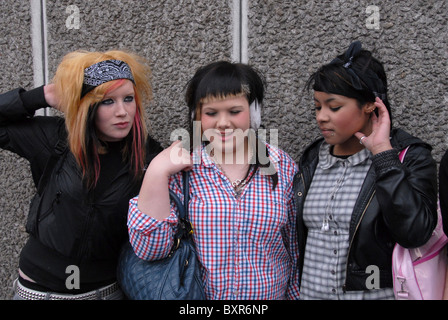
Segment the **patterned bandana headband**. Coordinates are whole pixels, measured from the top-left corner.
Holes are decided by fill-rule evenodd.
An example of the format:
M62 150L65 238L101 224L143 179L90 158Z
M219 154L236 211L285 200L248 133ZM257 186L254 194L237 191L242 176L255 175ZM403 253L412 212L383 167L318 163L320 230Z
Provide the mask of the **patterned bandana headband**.
M105 60L92 65L84 70L84 75L83 86L81 94L81 98L96 87L107 82L119 79L126 79L131 80L135 85L135 82L131 70L129 66L126 62L118 60Z
M353 62L362 50L362 45L360 41L355 41L350 45L348 50L344 54L343 60L336 58L329 64L341 64L346 69L350 76L352 85L356 90L362 90L362 82L372 91L375 96L381 98L379 99L385 100L387 97L383 83L376 73L369 69L363 71L359 70L355 70L353 66Z

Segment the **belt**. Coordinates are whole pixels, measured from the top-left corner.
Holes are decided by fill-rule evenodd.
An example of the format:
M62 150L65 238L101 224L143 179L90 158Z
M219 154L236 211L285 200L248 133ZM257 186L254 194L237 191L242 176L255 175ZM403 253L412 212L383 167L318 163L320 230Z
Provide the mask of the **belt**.
M22 285L20 281L16 280L16 284L17 288L16 292L18 296L24 299L29 300L100 300L104 299L108 296L119 290L119 286L116 282L110 285L101 288L97 290L90 291L85 293L73 295L71 294L61 294L49 292L43 292L30 289Z

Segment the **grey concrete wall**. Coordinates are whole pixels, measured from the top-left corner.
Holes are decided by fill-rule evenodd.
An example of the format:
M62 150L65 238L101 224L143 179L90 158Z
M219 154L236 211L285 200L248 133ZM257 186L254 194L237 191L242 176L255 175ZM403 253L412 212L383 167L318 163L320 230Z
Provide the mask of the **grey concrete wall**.
M147 109L152 134L166 146L169 142L170 131L185 126L184 86L197 67L217 59L240 60L251 63L265 74L268 84L267 97L263 112L265 128L278 130L280 146L297 159L305 146L318 136L313 117L311 93L302 92L307 78L320 64L328 62L337 54L345 50L352 40L359 39L385 63L389 78L390 96L396 125L416 134L434 146L434 156L438 162L444 151L448 149L446 104L448 100L447 61L447 33L448 6L446 0L420 1L329 1L284 1L262 0L220 1L180 0L152 1L111 0L88 1L76 0L47 0L44 24L46 32L46 49L43 54L43 61L34 61L39 52L32 40L39 34L32 25L31 15L36 10L29 5L42 0L3 0L0 12L0 93L20 86L29 89L38 84L40 78L50 80L60 60L65 53L78 49L94 50L127 49L147 57L153 71L154 101ZM10 152L0 150L0 299L10 299L12 282L17 275L17 259L26 237L24 225L30 200L34 190L27 163ZM378 9L378 21L371 9ZM235 8L242 11L234 16ZM242 25L243 33L237 30Z
M390 101L392 106L394 121L394 125L401 127L431 143L434 147L434 156L439 161L443 151L448 147L447 122L448 82L447 78L448 40L447 18L448 6L447 1L382 1L372 0L350 1L268 1L249 1L249 61L260 68L266 75L269 84L268 103L264 119L267 125L280 129L280 144L289 152L297 158L305 145L319 134L315 128L314 121L312 93L303 92L304 85L310 74L323 63L328 63L338 54L343 52L353 40L361 40L366 48L371 50L385 65L388 76ZM380 21L377 29L370 24L373 6L378 7Z
M33 192L33 185L31 181L31 175L26 161L11 153L0 150L0 299L10 298L13 280L17 277L17 264L18 256L26 238L24 230L24 225L30 200ZM2 73L0 80L0 88L2 92L18 86L33 87L33 64L30 32L31 28L31 19L28 0L8 0L2 2L2 10L0 10L0 69Z

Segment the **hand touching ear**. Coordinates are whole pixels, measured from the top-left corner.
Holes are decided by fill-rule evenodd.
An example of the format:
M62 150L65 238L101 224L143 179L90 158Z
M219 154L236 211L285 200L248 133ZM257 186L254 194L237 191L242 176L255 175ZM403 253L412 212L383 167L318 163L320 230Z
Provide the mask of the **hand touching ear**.
M382 100L380 98L376 98L374 105L378 110L378 116L373 112L371 117L372 125L372 133L367 136L364 133L360 132L355 133L355 136L359 139L361 144L365 146L374 155L387 150L393 149L390 142L390 119L388 111Z

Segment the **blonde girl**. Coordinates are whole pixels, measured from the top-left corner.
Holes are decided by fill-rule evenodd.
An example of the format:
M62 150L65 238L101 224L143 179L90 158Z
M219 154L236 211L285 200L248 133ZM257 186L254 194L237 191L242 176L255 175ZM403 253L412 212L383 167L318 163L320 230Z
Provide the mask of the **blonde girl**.
M151 100L150 71L141 58L133 54L122 51L96 52L75 51L66 55L58 67L52 83L29 91L18 89L0 95L0 146L29 160L38 191L31 204L26 228L30 236L20 255L19 277L15 284L15 299L32 299L45 300L120 299L122 295L115 278L119 249L127 239L126 224L126 215L129 199L135 195L139 189L144 167L154 154L160 151L160 145L147 135L143 107ZM61 110L65 116L33 117L35 110L50 106Z

